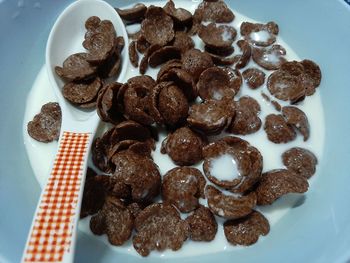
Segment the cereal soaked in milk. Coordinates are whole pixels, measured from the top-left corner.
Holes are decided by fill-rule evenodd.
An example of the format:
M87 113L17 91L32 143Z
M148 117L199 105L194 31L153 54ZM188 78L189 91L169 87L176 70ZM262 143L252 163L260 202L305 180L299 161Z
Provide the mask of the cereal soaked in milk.
M184 66L198 81L199 95L206 103L194 105L186 103L194 98L191 90L187 93L170 85L165 85L152 95L163 98L164 103L154 104L150 111L143 111L141 121L157 119L170 125L177 125L184 121L183 114L189 109L188 123L197 133L184 127L169 135L162 148L162 142L168 134L161 132L152 152L148 150L153 144L151 130L143 130L147 135L147 143L123 142L112 148L116 152L125 147L134 152L143 155L151 154L163 178L163 199L176 205L181 214L168 206L153 204L142 211L138 203L129 203L126 209L119 199L109 198L94 217L90 228L91 215L80 221L80 230L89 234L107 234L95 237L107 244L119 245L109 247L119 253L156 257L176 257L191 256L242 248L233 245L250 245L262 239L288 211L301 195L288 195L276 201L282 194L292 192L305 192L309 183L317 179L317 175L307 182L305 178L310 178L315 172L315 167L322 157L324 134L324 116L319 91L315 92L313 80L307 77L316 70L313 62L305 60L300 63L291 63L279 68L285 61L300 60L291 48L278 37L278 26L273 22L256 25L254 21L233 10L235 18L231 23L232 13L228 12L220 1L214 4L222 13L219 23L213 25L204 19L197 35L192 37L196 48L218 53L235 62L243 76L242 83L237 82L237 73L233 69L226 72L213 68L214 64L203 54L203 60L207 64L203 67L207 72L197 71L188 63ZM169 2L166 8L167 17L158 9L153 9L154 15L160 19L149 19L144 23L146 40L153 45L162 44L175 37L168 31L158 37L153 30L158 30L155 21L159 21L170 27L169 17L181 23L186 23L189 16L187 9L193 14L198 4L186 1L177 1L175 7ZM30 138L24 128L25 142L31 164L39 183L43 185L57 144L43 145ZM137 188L137 183L132 183L133 199L145 200L159 194L155 189L159 183L158 175L148 157L147 165L143 167L146 157L133 157L135 165L128 170L127 181L132 181L132 172L142 173L145 168L156 179L143 183L148 186L147 191ZM25 124L36 114L45 100L48 82L46 74L43 70L38 76L28 97L25 118ZM145 66L143 56L150 55L149 59L155 65L162 64L162 53L153 56L147 53L140 55L139 66L155 80L160 67L153 68ZM206 143L198 130L208 135L209 145L204 147L203 156L199 155L197 149L178 151L177 145L189 140L199 149ZM119 134L134 133L135 137L140 137L135 124L129 122L126 126L118 126ZM173 80L174 76L186 81L186 74L173 68L170 75L166 70L161 81ZM251 52L252 57L245 66L243 51L248 52L243 42L236 41L243 38L260 47L252 45ZM181 102L181 111L166 106L172 103L172 94L182 94L186 97ZM219 98L230 97L235 99L236 116L228 116L231 101L217 102ZM130 155L120 155L112 160L121 167L129 163ZM267 174L257 190L243 196L240 194L250 189L258 182L261 172ZM306 94L289 90L289 86L309 85ZM203 8L196 14L202 18L206 17L218 21L212 13ZM102 220L122 222L125 227L120 229L110 225L102 226ZM125 108L131 120L140 116L130 104ZM139 74L139 69L129 65L127 80ZM135 12L120 11L126 20L133 21ZM120 184L117 193L127 198L129 190ZM216 37L221 37L221 42L214 41L207 29L214 27ZM296 113L295 108L288 109L290 102L298 102L297 106L304 114ZM136 217L134 242L129 238L132 233L132 217ZM198 56L198 50L186 55L189 62ZM219 88L208 91L205 86L212 81ZM126 26L129 33L138 33L138 26ZM244 238L238 227L245 227L250 238ZM131 102L135 93L127 91L125 95ZM136 14L144 14L145 8L138 5ZM297 181L292 179L290 171L300 174ZM280 188L287 185L282 191L265 194L275 188ZM222 59L216 54L210 54L215 63ZM175 168L179 165L190 165L195 164L194 168ZM98 180L107 182L110 177L101 175ZM130 47L134 53L141 48L134 44ZM236 139L220 139L228 135L236 135ZM177 58L179 54L172 49L171 57ZM188 50L192 47L186 36L182 36L187 42ZM205 234L199 231L202 226L209 231ZM189 213L200 204L206 206ZM216 83L213 77L220 76L220 83ZM164 2L153 2L157 6L164 6ZM273 205L256 207L256 204L269 204ZM156 247L168 250L156 252ZM103 163L108 171L110 163ZM288 77L281 82L280 75ZM168 235L170 229L175 231L173 235ZM203 240L211 242L196 242L192 240ZM284 131L291 131L289 138ZM227 25L233 26L234 30L228 29ZM266 125L265 118L272 121ZM234 220L244 217L239 223ZM204 190L204 179L208 185ZM159 113L168 115L158 117ZM234 50L230 48L233 41ZM187 235L191 240L185 241ZM134 66L137 59L134 55ZM223 132L227 128L230 133ZM97 161L105 162L103 158ZM206 2L202 7L211 3ZM105 147L102 140L101 147ZM308 160L307 165L302 162ZM247 22L241 27L242 22Z
M212 161L211 168L211 175L217 178L222 181L225 180L230 180L237 179L240 175L237 165L237 162L233 159L231 155L227 154L224 154L216 158Z

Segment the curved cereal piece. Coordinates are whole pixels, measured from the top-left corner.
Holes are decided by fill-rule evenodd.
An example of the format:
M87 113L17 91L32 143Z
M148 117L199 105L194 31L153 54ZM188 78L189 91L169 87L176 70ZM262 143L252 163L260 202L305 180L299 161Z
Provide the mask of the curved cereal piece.
M102 86L101 80L98 78L96 78L89 81L79 82L70 82L64 85L63 90L62 88L62 93L64 97L65 98L72 103L77 104L82 104L90 102L97 99L97 95Z
M231 47L237 35L237 34L236 30L232 27L228 25L216 25L215 23L211 23L205 26L201 25L198 34L199 36L205 44L205 45L210 47L214 49L219 49Z
M264 84L266 74L261 70L257 68L249 68L244 71L243 71L242 75L249 88L254 89L256 89L260 87Z
M273 44L276 40L276 38L279 32L279 28L277 24L274 22L269 22L266 24L243 22L240 27L241 35L252 44L255 45L265 47Z
M176 59L180 59L181 57L181 51L179 48L172 46L166 46L157 50L150 55L149 60L149 66L153 67L153 68L166 62L170 60Z
M176 164L181 166L188 165L192 165L199 162L202 158L202 148L204 144L203 138L198 134L193 131L187 127L183 127L176 130L172 133L168 135L166 139L163 141L162 148L162 153L167 153L170 157Z
M133 228L133 217L131 213L124 205L119 199L112 197L107 197L105 203L100 211L96 215L91 218L90 224L90 228L94 234L101 235L106 234L109 242L113 245L119 246L125 243L131 236Z
M292 141L296 138L296 134L294 130L285 120L282 115L278 114L269 114L266 118L265 120L264 129L266 133L269 140L275 143L286 143Z
M56 66L55 69L56 74L60 77L65 81L75 81L84 80L89 78L95 75L96 73L97 68L95 66L91 66L89 62L87 61L88 57L88 53L75 53L77 54L70 55L63 63L63 67Z
M39 114L35 115L32 121L28 122L27 127L28 134L34 139L41 142L50 142L54 140L58 140L60 132L62 117L61 109L58 103L51 102L43 105Z
M318 162L317 157L310 151L306 149L299 147L295 147L285 151L282 155L282 160L287 169L292 171L308 179L313 175L315 174L316 170L316 166Z
M234 107L234 103L229 100L223 100L219 101L213 100L207 100L200 104L195 104L190 107L189 114L187 121L190 127L203 133L209 135L218 134L227 127L233 117L235 113Z
M215 100L220 100L224 98L232 99L239 91L242 83L242 77L238 70L234 70L229 68L210 67L202 72L197 83L197 89L200 97L204 100L214 99Z
M268 220L258 211L254 211L246 217L234 220L229 220L224 223L224 233L229 243L233 245L239 245L248 246L253 244L257 242L260 235L266 236L269 233L270 227Z
M190 233L189 236L191 240L196 241L211 241L215 238L217 231L218 225L213 214L212 213L207 207L201 206L195 210L191 215L186 218L186 222L188 223L190 229Z
M260 66L268 70L274 70L279 69L284 62L286 62L286 60L284 56L286 55L286 50L280 45L275 44L270 47L262 48L253 47L252 50L252 57L255 62Z
M224 1L220 0L218 1L204 1L200 4L199 5L195 11L194 15L194 19L198 20L199 22L203 21L207 21L219 23L229 23L233 21L235 17L235 16L232 11L228 8Z
M163 8L163 9L174 21L175 25L180 26L185 26L192 22L192 15L188 10L181 8L175 8L175 5L173 1L171 0L169 0Z
M286 106L282 108L282 114L286 121L289 125L293 125L303 136L304 137L304 141L307 141L309 137L310 133L310 129L308 119L305 113L301 110L296 107L290 106Z
M261 120L258 116L261 110L259 103L254 99L248 96L244 96L239 99L235 104L235 116L233 120L228 128L228 132L235 134L239 134L243 135L255 133L260 129L262 124Z
M120 17L128 23L132 23L137 22L143 19L145 14L147 10L147 8L144 4L140 3L138 3L133 6L133 7L128 9L124 9L116 8L116 10Z
M251 189L260 179L262 170L263 160L260 152L246 141L237 137L229 136L206 145L203 149L203 158L204 156L203 170L206 177L213 183L218 186L235 193L244 193ZM223 179L217 178L218 175L212 171L214 163L219 158L224 158L224 160L235 161L237 168L232 170L232 179Z
M168 171L163 178L162 187L162 197L164 203L172 204L178 208L182 212L188 213L199 207L199 203L198 198L200 197L204 198L204 188L206 181L203 175L198 169L190 167L177 167Z
M257 205L268 205L272 204L275 200L288 193L305 193L308 189L309 185L306 178L299 175L291 171L283 169L277 169L279 170L274 170L264 173L255 191L257 195Z
M135 219L135 225L137 232L133 238L133 245L136 251L142 256L147 256L153 250L157 250L162 251L169 248L175 251L181 248L183 243L187 238L189 234L189 227L186 221L182 220L181 219L178 212L173 206L159 203L155 203L142 210Z
M163 46L170 42L174 37L175 35L173 27L173 20L166 14L162 8L153 6L150 6L147 10L145 17L141 24L141 30L142 34L145 38L151 45L156 45Z
M253 208L256 206L257 198L255 193L253 192L250 194L245 196L237 197L232 196L223 194L223 193L214 187L209 184L206 188L206 196L208 201L208 205L211 211L218 216L228 219L236 219L244 217L253 212Z

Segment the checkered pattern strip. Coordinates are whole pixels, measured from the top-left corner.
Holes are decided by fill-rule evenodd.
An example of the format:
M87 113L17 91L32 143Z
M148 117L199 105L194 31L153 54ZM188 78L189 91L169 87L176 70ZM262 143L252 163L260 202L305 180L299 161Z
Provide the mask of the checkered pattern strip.
M24 259L25 262L62 262L64 253L69 252L69 248L72 235L72 225L76 216L75 211L77 205L83 172L83 160L88 151L88 146L91 133L78 133L64 132L60 143L59 150L56 156L50 176L41 198L41 201L37 210L26 249Z

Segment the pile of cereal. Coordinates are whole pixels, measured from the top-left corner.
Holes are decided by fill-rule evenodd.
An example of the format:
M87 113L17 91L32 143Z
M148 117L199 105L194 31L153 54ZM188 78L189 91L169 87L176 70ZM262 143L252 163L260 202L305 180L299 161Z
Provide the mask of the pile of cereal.
M119 75L121 63L121 52L125 44L123 37L117 35L112 22L108 20L102 20L95 16L91 16L85 23L86 33L82 45L88 52L77 53L70 55L63 63L62 67L58 66L55 67L56 74L66 83L62 89L62 93L65 98L74 105L83 108L95 108L98 93L102 87L105 79L114 78Z
M104 45L96 50L88 48L94 37L107 24L94 18L88 20L86 26L88 30L84 46L91 53L72 55L62 68L57 68L56 73L70 82L63 89L66 98L76 104L84 105L95 100L98 116L111 127L94 141L92 147L92 161L101 172L98 176L93 170L88 170L82 206L81 217L92 215L90 222L91 231L97 235L107 235L110 244L120 246L131 238L135 249L141 256L148 256L152 250L180 249L186 240L210 242L214 239L219 227L223 227L227 241L233 245L251 245L269 233L270 224L257 207L271 204L280 197L289 193L305 193L309 188L308 179L316 172L317 158L311 151L300 147L293 147L282 154L281 159L285 167L263 172L263 157L259 150L241 137L263 130L266 134L266 139L276 144L287 143L302 135L304 141L309 140L310 130L307 115L295 105L314 93L321 80L321 71L317 64L309 60L298 61L286 61L286 49L276 43L279 30L277 23L257 24L246 22L241 24L240 31L228 24L234 20L235 16L222 0L214 1L201 2L193 14L183 8L177 8L171 0L164 7L148 6L138 4L129 9L115 9L126 24L140 23L140 31L130 35L129 51L131 64L139 69L141 75L130 78L124 83L102 83L96 76L96 64L121 51L111 42L109 47ZM256 90L264 85L266 78L268 91L276 100L272 100L269 95L262 93L263 98L270 101L275 107L277 114L269 114L264 120L259 117L261 109L258 101L248 96L238 96L244 81L250 89ZM167 130L167 136L162 143L161 152L168 155L177 166L162 175L153 157L159 129ZM47 118L48 111L44 109L28 126L28 130L33 138L42 131L32 131L37 122L55 122L56 118ZM203 41L204 50L196 49L192 37L196 35ZM159 68L156 80L146 74L148 67ZM88 77L90 84L85 88L88 92L74 92L81 82L86 83ZM226 172L219 164L228 160L232 163L232 169ZM51 128L44 138L56 138L57 126L54 132ZM203 162L203 172L191 166ZM218 225L216 217L224 218L226 223ZM291 105L282 107L277 100L286 101ZM235 55L234 44L239 47L239 53ZM93 89L97 81L103 88ZM206 199L206 205L201 204L200 199ZM77 63L84 67L77 70ZM257 65L252 68L251 61ZM89 96L92 89L95 93Z

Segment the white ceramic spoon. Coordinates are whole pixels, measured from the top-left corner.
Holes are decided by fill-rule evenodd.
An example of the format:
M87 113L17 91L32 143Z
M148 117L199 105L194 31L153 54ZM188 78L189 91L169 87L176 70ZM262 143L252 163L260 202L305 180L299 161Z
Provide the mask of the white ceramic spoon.
M64 84L54 71L55 66L61 66L64 60L71 54L85 51L82 44L86 30L85 21L91 16L97 16L102 20L106 19L112 21L118 36L123 36L126 44L128 43L128 37L123 22L113 7L101 0L81 0L75 2L66 8L57 19L50 33L46 48L46 66L50 82L58 99L62 112L62 123L58 149L47 183L41 194L21 262L73 262L76 236L86 171L88 154L93 137L99 123L99 119L96 111L82 111L69 104L62 96L61 89ZM129 60L128 53L124 47L122 54L122 67L117 81L123 81Z

